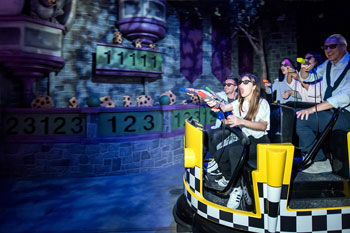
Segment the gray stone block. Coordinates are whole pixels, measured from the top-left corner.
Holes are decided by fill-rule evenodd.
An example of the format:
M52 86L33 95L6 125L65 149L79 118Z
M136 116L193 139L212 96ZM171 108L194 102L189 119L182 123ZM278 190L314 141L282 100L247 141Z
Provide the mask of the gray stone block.
M35 155L33 154L25 156L23 158L23 164L28 165L34 165L35 163Z
M112 171L119 171L121 168L121 159L119 158L115 158L114 160L113 158L112 165Z
M55 160L51 161L51 166L62 166L66 167L70 166L70 160L68 159L61 159L59 160Z
M89 162L89 157L86 155L82 155L80 156L79 157L79 164L88 164Z
M167 159L161 159L163 160L159 160L155 162L155 167L161 167L167 163Z
M141 155L141 160L147 160L151 158L151 156L149 152L147 151L143 151Z
M122 166L123 170L127 170L125 171L130 170L140 168L140 162L134 162L136 163L126 164Z
M142 161L141 162L140 168L141 167L154 167L154 165L155 161L151 160L144 160Z
M141 153L139 152L134 152L133 155L133 162L137 162L141 160Z
M102 163L106 166L110 166L112 163L112 159L103 159L104 163Z
M89 144L91 145L86 145L85 152L85 154L90 156L91 155L96 155L100 153L100 145L98 144Z
M93 165L80 165L79 168L79 172L83 173L84 174L92 174L93 172Z

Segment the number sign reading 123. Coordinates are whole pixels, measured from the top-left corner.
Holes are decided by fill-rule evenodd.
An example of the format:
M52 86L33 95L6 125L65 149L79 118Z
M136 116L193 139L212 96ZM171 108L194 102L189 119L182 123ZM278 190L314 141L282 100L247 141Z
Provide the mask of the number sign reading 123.
M100 45L97 45L96 52L96 68L101 69L116 69L135 70L152 71L161 72L162 68L162 55L160 52L137 49L116 47Z
M99 116L99 136L112 136L121 135L136 134L152 132L162 132L162 116L161 112L157 111L153 111L149 112L134 112L112 113L101 113Z
M18 114L14 115L10 115L6 116L5 121L6 122L5 133L8 136L22 136L26 135L41 136L70 136L72 135L81 136L85 135L85 127L86 123L85 116L78 114Z

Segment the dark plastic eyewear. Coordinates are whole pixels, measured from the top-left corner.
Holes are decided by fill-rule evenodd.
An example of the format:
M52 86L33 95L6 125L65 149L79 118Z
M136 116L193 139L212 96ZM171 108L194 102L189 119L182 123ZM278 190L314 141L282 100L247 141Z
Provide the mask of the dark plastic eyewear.
M305 57L306 60L310 60L315 56L308 56L310 57Z
M280 64L280 66L286 67L290 65L287 64Z
M223 87L224 86L228 86L229 87L233 85L234 86L238 86L236 84L228 83L224 83Z
M331 49L335 49L336 48L338 44L329 44L331 45L326 45L322 46L322 47L323 50L327 50L328 48Z
M238 85L241 85L243 82L244 85L248 85L250 82L253 83L251 80L243 80L245 81L240 80L238 83Z

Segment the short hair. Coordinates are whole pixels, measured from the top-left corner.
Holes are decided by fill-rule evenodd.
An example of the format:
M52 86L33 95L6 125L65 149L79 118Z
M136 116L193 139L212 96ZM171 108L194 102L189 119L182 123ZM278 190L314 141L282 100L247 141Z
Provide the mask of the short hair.
M333 38L337 39L339 43L340 42L341 44L345 44L347 47L347 42L345 38L345 37L340 34L334 34L330 36L325 40L327 40Z
M233 80L235 83L236 84L238 84L238 78L236 78L233 76L228 76L225 80L224 82L229 79Z

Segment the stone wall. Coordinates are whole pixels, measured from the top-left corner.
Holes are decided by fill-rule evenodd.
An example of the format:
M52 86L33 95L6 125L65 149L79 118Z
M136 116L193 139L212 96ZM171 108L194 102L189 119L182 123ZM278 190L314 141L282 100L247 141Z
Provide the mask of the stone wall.
M209 16L203 18L203 68L202 75L191 84L180 72L180 53L179 49L180 25L178 15L175 9L168 5L167 17L168 33L165 38L157 43L157 49L163 52L163 72L162 79L145 84L128 84L124 83L114 84L92 82L92 54L96 49L96 43L111 43L116 27L118 8L117 1L91 1L80 1L77 9L75 21L70 31L64 36L63 45L63 52L66 66L56 75L51 73L49 84L47 78L37 80L34 86L34 94L39 95L49 93L54 100L56 108L67 107L69 99L74 96L78 98L79 107L86 107L86 101L89 96L103 96L110 95L116 102L116 106L122 106L122 99L124 95L131 95L134 100L146 91L158 104L159 94L171 89L178 97L178 104L187 97L182 93L180 93L179 88L186 87L203 88L207 86L211 87L214 91L218 91L222 88L219 82L211 73L211 21ZM278 75L279 63L282 57L288 57L295 59L297 53L295 19L294 15L289 15L284 21L266 21L264 27L266 36L265 41L265 49L268 66L269 79L273 79ZM233 38L232 73L238 77L238 50L237 39ZM258 57L254 55L254 73L260 75L260 65ZM7 99L6 103L16 104L17 98ZM123 44L131 47L130 41L124 40ZM6 84L7 89L12 89L13 83Z
M92 82L92 54L96 49L96 43L111 43L116 26L118 11L117 0L105 0L95 1L90 0L86 1L79 1L76 14L76 19L70 31L64 36L63 47L65 66L58 74L50 73L50 79L46 78L36 81L34 88L34 94L38 95L50 93L57 108L64 108L68 106L68 100L74 96L78 98L79 107L86 107L86 99L91 96L103 96L110 95L115 101L117 106L122 106L122 99L124 95L131 95L134 100L145 91L154 99L157 105L159 94L171 89L177 96L177 105L189 97L178 90L183 87L203 88L208 85L214 91L222 91L222 86L216 78L211 74L211 21L209 16L203 18L203 68L202 75L191 84L180 72L180 53L179 49L180 25L177 11L169 6L167 14L168 33L165 38L157 43L157 49L163 53L163 74L160 80L143 84L129 84L123 83L113 84ZM2 163L10 166L2 166L1 170L10 176L50 176L113 175L144 171L183 162L183 135L172 138L166 138L118 143L82 144L74 143L16 144L2 144L0 148ZM265 45L266 56L269 69L269 80L277 78L280 60L284 57L296 58L297 51L295 34L296 30L295 16L290 15L283 21L265 22L264 29L266 34ZM19 82L12 79L7 70L0 69L0 82L1 107L15 107L19 105L21 91ZM238 77L238 50L237 39L233 38L232 73ZM254 73L259 75L260 71L258 57L254 55ZM129 41L124 40L124 45L131 46Z
M65 67L55 76L51 77L50 82L50 92L55 101L57 107L67 107L68 99L73 96L77 97L81 107L85 107L87 98L92 95L99 96L103 96L110 95L116 102L116 106L122 106L122 97L125 95L131 95L134 100L145 91L154 99L156 104L160 94L168 90L172 90L178 97L177 104L187 97L182 93L179 92L179 88L184 87L204 88L206 86L210 86L215 91L219 91L221 88L220 82L211 74L211 22L209 17L203 18L203 68L202 75L191 84L188 80L183 77L179 70L180 66L179 38L180 34L179 28L180 26L177 14L176 9L168 9L167 23L168 25L168 33L166 37L157 43L157 49L163 52L163 72L162 79L145 84L122 84L117 84L95 83L91 81L92 71L92 55L95 51L97 42L106 43L110 43L113 37L113 33L116 29L115 24L117 20L117 6L114 2L104 1L95 2L93 1L86 1L78 8L76 19L71 30L65 35L63 49L64 47L64 57L66 61ZM296 58L295 22L292 19L281 22L267 22L266 32L266 55L269 68L269 78L273 79L278 76L279 62L282 57ZM237 40L233 39L232 69L232 73L238 77L238 71ZM260 74L260 64L257 56L254 56L254 73ZM46 86L46 80L42 80L42 89L45 90ZM123 44L131 46L130 41L124 40Z
M265 48L267 59L268 70L269 76L269 80L273 80L278 78L278 73L280 69L280 64L283 58L290 58L296 64L297 53L296 30L296 15L292 14L287 15L285 20L281 21L274 21L266 22L266 26L263 27L266 28L266 35L268 35L265 40L266 41Z
M190 116L197 120L207 129L217 120L214 114L204 105L194 105L187 105L120 108L104 108L100 107L72 109L65 108L57 109L9 109L4 112L4 120L9 123L4 127L5 137L0 142L0 177L63 177L119 175L143 172L163 167L168 167L184 162L184 130L185 120Z
M2 147L3 153L0 159L1 168L0 173L0 177L73 177L96 176L121 175L133 173L140 173L163 167L168 167L175 164L183 163L183 135L170 138L160 138L148 140L112 143L87 144L73 143L33 143L29 144L19 143L8 143Z

